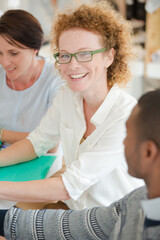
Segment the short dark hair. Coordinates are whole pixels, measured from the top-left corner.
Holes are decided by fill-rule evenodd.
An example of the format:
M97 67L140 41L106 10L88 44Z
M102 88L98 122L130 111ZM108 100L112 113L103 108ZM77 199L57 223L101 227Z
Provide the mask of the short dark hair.
M158 90L151 91L144 94L138 101L139 112L137 116L137 122L136 122L138 130L138 135L141 139L142 140L150 140L154 141L158 148L160 148L160 89L156 89Z
M4 13L0 18L0 35L4 37L6 41L13 45L18 46L22 48L21 44L25 45L26 47L38 50L40 49L43 43L43 31L41 26L39 22L33 15L26 11L19 9L15 9L17 10L9 10L5 12Z

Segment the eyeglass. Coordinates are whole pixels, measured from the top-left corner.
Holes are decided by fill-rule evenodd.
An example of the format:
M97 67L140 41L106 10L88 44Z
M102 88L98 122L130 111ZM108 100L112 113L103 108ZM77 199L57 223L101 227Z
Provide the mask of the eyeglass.
M106 48L103 48L98 50L92 51L88 51L78 52L73 54L65 53L58 53L54 54L54 57L57 63L62 64L66 64L70 62L71 62L72 57L74 56L77 61L80 62L88 62L92 60L92 56L95 54L106 51Z

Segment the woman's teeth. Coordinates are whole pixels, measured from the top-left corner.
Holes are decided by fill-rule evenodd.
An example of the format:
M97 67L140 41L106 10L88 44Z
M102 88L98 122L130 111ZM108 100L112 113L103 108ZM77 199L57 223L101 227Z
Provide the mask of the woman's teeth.
M14 68L9 68L11 69L7 69L10 71L16 69Z
M78 74L74 75L71 75L71 78L75 79L84 77L86 74Z

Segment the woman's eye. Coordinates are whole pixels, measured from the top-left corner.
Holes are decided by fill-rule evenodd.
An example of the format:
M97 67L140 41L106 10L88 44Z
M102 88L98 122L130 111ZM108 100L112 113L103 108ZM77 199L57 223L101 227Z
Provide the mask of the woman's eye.
M68 59L70 56L67 54L60 54L59 57L59 59Z
M90 61L91 59L91 52L89 52L85 51L87 52L81 52L77 54L77 57L79 61Z
M86 56L90 55L90 52L81 52L77 55L82 56Z
M12 52L11 55L14 56L18 55L18 52Z

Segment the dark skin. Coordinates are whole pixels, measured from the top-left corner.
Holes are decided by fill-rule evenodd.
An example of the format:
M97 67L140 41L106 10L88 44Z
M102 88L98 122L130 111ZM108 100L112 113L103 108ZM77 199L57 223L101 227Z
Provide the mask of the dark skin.
M140 140L138 136L138 132L136 126L137 123L136 120L138 116L140 110L138 105L136 105L131 114L131 115L127 121L126 125L127 131L127 135L124 141L125 150L125 154L126 160L128 164L128 170L130 174L131 175L135 177L144 179L145 182L147 186L148 192L148 196L149 198L153 198L160 197L160 183L159 185L160 179L160 150L154 141L150 140Z

